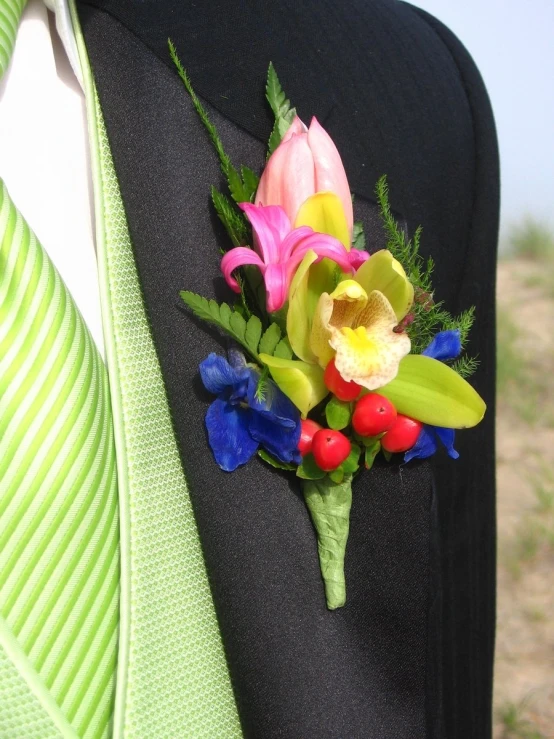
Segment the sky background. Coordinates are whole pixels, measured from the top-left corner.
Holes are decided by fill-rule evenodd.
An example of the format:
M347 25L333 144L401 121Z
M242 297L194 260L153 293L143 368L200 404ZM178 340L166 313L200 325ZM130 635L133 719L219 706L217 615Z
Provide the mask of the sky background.
M501 232L503 241L508 237L510 226L528 214L546 222L554 229L554 0L410 0L413 4L425 9L446 24L462 41L477 63L489 91L497 124L501 161L502 193Z

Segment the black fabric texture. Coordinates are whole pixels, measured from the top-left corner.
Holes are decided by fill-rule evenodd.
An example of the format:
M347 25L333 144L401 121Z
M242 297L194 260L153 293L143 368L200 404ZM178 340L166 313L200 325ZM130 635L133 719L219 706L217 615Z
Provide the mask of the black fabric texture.
M483 84L467 52L446 28L420 10L389 0L345 3L214 3L199 7L187 2L127 3L113 1L79 5L79 12L98 89L126 210L145 301L173 415L173 420L198 524L244 732L249 737L481 738L490 736L495 576L494 459L494 282L498 211L498 162L493 118ZM434 486L429 464L381 465L356 480L346 567L348 603L333 614L326 611L313 529L295 483L255 460L230 476L218 470L207 445L203 420L210 396L202 390L197 369L200 361L225 343L179 308L177 295L184 288L220 298L229 295L219 273L219 244L226 240L209 205L209 185L221 181L215 156L165 52L170 35L199 92L205 97L233 161L261 168L271 120L263 104L263 77L272 58L287 92L306 120L314 112L338 144L356 197L355 214L369 226L371 251L383 245L371 196L378 176L388 173L393 208L403 216L411 233L420 222L424 227L423 251L436 259L436 295L452 312L476 304L478 321L470 350L479 354L482 365L473 382L489 404L488 418L478 429L458 434L459 462L436 457Z

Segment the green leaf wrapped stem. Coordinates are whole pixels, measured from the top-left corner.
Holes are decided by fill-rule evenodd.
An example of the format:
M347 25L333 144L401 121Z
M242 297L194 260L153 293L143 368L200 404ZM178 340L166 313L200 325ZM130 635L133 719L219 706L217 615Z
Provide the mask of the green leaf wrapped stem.
M306 480L302 483L304 498L317 534L319 562L325 589L327 607L331 610L344 606L346 600L346 587L344 569L345 552L349 531L350 512L352 499L351 477L339 484L335 483L327 476L319 480Z

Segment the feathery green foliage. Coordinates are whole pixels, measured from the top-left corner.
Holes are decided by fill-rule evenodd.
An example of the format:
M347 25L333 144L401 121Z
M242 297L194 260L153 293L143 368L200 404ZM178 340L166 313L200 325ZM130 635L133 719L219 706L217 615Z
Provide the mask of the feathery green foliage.
M188 76L178 57L175 47L171 40L167 40L172 60L200 118L206 129L219 158L221 169L228 182L229 189L233 198L237 202L248 202L252 200L256 190L258 181L257 177L252 171L245 167L242 168L242 177L232 164L230 158L225 151L217 130L195 92Z
M418 226L411 240L399 225L392 214L389 201L388 188L386 176L382 176L378 181L376 187L376 195L388 240L387 247L396 259L401 263L414 287L415 298L412 310L413 321L405 329L412 342L412 353L418 354L423 351L439 331L456 329L460 331L462 350L466 346L470 329L474 321L474 311L473 307L457 316L453 316L443 308L441 302L435 302L432 281L434 262L430 257L425 261L419 252L422 229ZM456 362L455 369L466 378L475 371L478 364L476 358L462 357Z
M225 228L234 246L245 245L247 242L248 235L247 225L244 218L237 210L235 206L227 197L212 186L211 191L212 200L218 216Z
M272 323L265 332L262 332L262 322L255 314L245 318L240 310L231 308L227 303L218 304L215 300L210 300L190 291L181 291L180 295L182 300L198 318L215 325L244 347L249 354L259 365L264 366L258 355L263 352L273 355L289 358L293 355L287 339L280 340L281 330L276 324Z
M266 97L275 116L275 124L269 139L268 148L268 156L277 148L293 120L296 114L296 109L291 107L290 102L283 91L273 64L270 62L267 78L266 91Z

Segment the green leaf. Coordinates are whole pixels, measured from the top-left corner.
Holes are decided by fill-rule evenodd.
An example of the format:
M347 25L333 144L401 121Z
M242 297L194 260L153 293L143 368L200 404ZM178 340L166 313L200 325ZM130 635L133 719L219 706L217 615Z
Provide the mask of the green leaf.
M361 250L365 250L366 244L366 239L362 222L356 222L353 224L352 239L352 246L357 249Z
M393 456L391 452L382 448L382 452L387 462L390 462Z
M319 559L321 572L324 583L327 607L332 610L343 606L346 601L346 587L344 571L344 562L349 530L349 523L352 500L351 477L346 477L340 485L327 476L319 480L305 480L302 485L304 498L317 534Z
M219 306L219 315L220 325L226 329L226 330L230 330L231 309L228 304L224 303ZM211 311L211 312L213 316L213 311Z
M296 110L292 108L290 102L283 91L274 67L271 62L268 71L266 89L266 97L275 116L275 124L269 140L268 149L270 154L277 148L290 125L296 114Z
M274 66L272 62L270 62L267 76L266 93L266 97L276 118L277 119L286 115L290 109L290 102L283 91Z
M217 214L224 226L234 246L245 245L247 242L247 225L243 216L236 210L236 206L223 194L219 192L216 188L212 186L211 191L212 200Z
M297 469L296 475L303 479L309 480L322 479L326 474L317 464L311 452L304 457L301 465Z
M289 342L288 338L285 337L279 341L273 353L275 357L284 359L291 360L293 356L293 352Z
M251 315L246 324L245 339L247 345L253 353L257 353L262 331L262 325L260 320L256 315Z
M381 448L381 444L380 439L373 438L373 443L365 446L365 454L364 461L366 469L371 469L373 465L375 459Z
M459 375L444 363L428 357L419 355L408 355L401 360L397 377L391 382L379 389L378 393L388 398L400 413L430 425L457 429L473 427L481 421L486 409L485 403L476 391Z
M343 482L345 476L345 472L343 467L341 464L339 467L332 471L328 473L331 480L335 483L339 484Z
M333 395L327 404L325 410L326 418L329 428L336 430L341 430L345 428L349 425L351 418L351 404L347 402L339 400L336 396Z
M276 323L272 323L262 335L259 345L259 352L271 355L272 356L281 336L281 329Z
M220 161L220 167L227 180L232 197L238 202L243 202L249 199L247 196L247 190L244 185L239 174L233 166L229 157L225 151L216 128L210 119L207 112L200 101L195 92L188 76L178 57L174 44L169 39L168 42L170 56L185 87L190 96L196 111L210 138Z
M341 466L343 469L345 474L352 475L357 471L359 467L359 462L361 453L361 449L357 444L352 444L351 452L348 457Z
M233 310L225 303L220 305L214 300L209 301L204 297L189 291L181 291L180 295L183 301L192 311L196 316L203 320L214 324L224 331L244 347L257 363L261 363L260 357L248 344L246 340L246 321L238 312Z
M273 467L279 469L289 471L293 471L297 469L295 465L283 463L275 458L264 450L259 448L258 454L262 460L269 464Z
M258 380L255 393L255 398L258 402L262 403L266 400L267 386L267 381L269 374L269 370L267 366L264 366Z
M259 176L252 170L245 166L241 166L241 173L244 185L245 191L249 194L248 201L253 202L259 183Z
M229 323L231 330L241 343L247 347L250 351L245 335L246 331L246 324L245 320L238 312L232 311L230 316Z

